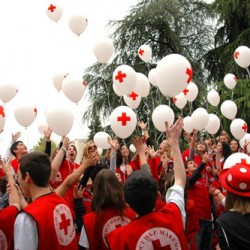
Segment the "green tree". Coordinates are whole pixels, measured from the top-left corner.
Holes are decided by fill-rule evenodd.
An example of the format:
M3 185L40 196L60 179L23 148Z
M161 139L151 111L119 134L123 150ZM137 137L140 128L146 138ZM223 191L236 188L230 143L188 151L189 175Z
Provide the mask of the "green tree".
M92 120L90 125L87 127L90 129L90 133L89 133L87 141L88 140L93 140L94 136L97 132L102 131L103 127L102 129L102 125L101 123L99 114L94 114L95 119Z
M244 45L250 47L250 1L246 0L215 0L212 6L218 17L218 29L214 39L214 49L210 50L205 56L205 66L209 73L209 80L211 80L217 88L221 94L221 102L229 99L233 99L237 105L238 108L237 117L244 119L248 123L248 127L250 126L250 122L247 115L248 115L250 106L249 101L249 88L250 86L249 77L247 70L239 67L234 60L234 52L239 46ZM223 80L224 77L228 72L236 75L238 82L233 92L225 87ZM230 125L231 121L220 115L222 128L230 132Z
M37 143L33 148L32 151L46 152L45 151L45 149L46 141L42 136ZM56 143L52 141L51 144L51 152L55 152L53 151L56 150L58 147L57 143Z
M113 31L111 37L115 47L116 52L112 63L107 65L97 63L85 70L84 80L87 80L91 104L83 119L87 119L91 123L96 120L95 114L99 114L102 119L108 118L114 108L124 104L123 98L116 96L112 87L112 75L117 66L124 64L132 66L136 72L140 72L147 75L151 68L155 68L158 60L171 53L178 53L184 55L190 62L194 70L194 81L200 84L200 92L202 89L201 83L205 84L204 80L203 61L203 56L210 48L213 36L213 29L211 24L212 12L209 5L202 1L182 0L142 0L130 9L130 13L122 20L109 22L108 27ZM153 127L151 120L152 111L160 104L169 104L169 102L159 91L157 87L152 87L149 96L143 99L136 112L139 120L148 121L151 135L156 141L160 134ZM137 50L143 44L147 44L152 48L153 56L151 63L144 63L137 55Z
M225 73L232 73L236 75L240 79L246 79L247 75L247 71L241 68L235 63L234 58L234 52L236 48L243 45L250 47L250 2L247 0L215 0L212 6L218 17L218 29L216 34L214 38L214 49L211 49L205 56L205 66L209 71L209 79L215 82L223 80Z

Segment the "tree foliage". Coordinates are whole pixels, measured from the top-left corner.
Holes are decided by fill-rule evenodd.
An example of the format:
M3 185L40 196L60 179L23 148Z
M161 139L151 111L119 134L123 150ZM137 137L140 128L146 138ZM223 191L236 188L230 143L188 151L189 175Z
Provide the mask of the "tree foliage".
M41 137L38 142L33 148L32 151L46 152L45 151L46 140L42 137ZM52 140L51 145L51 152L55 152L53 151L58 148L58 145L54 142Z
M114 44L116 53L113 59L112 63L105 65L97 63L85 70L84 80L88 82L89 97L91 104L88 110L84 115L83 119L87 120L92 124L96 122L96 113L104 120L109 117L113 109L124 104L123 98L117 96L114 92L112 86L112 75L117 66L124 64L132 66L136 72L140 72L147 75L151 68L155 68L158 60L171 53L178 53L184 55L190 62L194 70L194 81L196 81L202 92L202 84L205 86L203 64L203 55L211 48L212 40L214 34L211 22L212 14L211 7L202 1L184 0L142 0L130 9L130 13L122 20L114 21L109 21L108 27L113 31L111 37ZM165 97L159 92L158 88L152 86L149 97L143 99L137 111L138 120L149 121L149 128L153 128L151 121L152 110L160 104L169 104ZM148 63L143 62L137 55L137 50L143 44L147 44L152 48L153 56L152 61ZM155 140L160 134L154 130L153 136Z
M234 52L239 46L244 45L250 47L250 1L246 0L215 0L212 6L216 12L218 17L218 28L214 40L215 48L208 52L205 57L205 66L209 73L209 79L213 81L221 94L221 101L233 99L238 108L237 117L245 120L250 128L250 122L248 118L249 108L249 89L250 85L249 76L247 70L239 67L234 60ZM235 74L238 80L232 96L232 91L226 88L223 82L223 78L228 73ZM229 128L231 121L228 120L221 115L221 119L222 127L223 128L230 132Z

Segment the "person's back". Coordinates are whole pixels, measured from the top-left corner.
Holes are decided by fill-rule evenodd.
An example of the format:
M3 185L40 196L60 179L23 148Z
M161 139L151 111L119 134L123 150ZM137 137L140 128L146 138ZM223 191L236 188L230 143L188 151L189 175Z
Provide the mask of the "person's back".
M92 212L87 214L83 216L83 226L79 242L80 245L88 249L94 249L104 250L109 249L105 240L105 236L112 231L127 224L134 219L136 215L134 211L126 206L123 196L124 196L122 184L118 180L115 174L111 170L103 169L97 175L94 182L94 188L92 202Z
M49 180L51 171L51 167L49 158L45 153L33 152L24 156L19 160L20 164L18 175L18 182L23 193L26 198L32 198L32 202L21 211L18 215L15 222L14 235L15 249L19 249L22 250L27 249L31 250L36 249L77 249L77 244L75 236L75 230L72 215L69 208L64 200L51 190L49 186Z
M160 249L165 247L169 247L169 249L187 249L187 244L183 226L182 215L178 206L173 202L171 202L162 208L160 212L156 212L152 211L156 201L157 189L157 185L154 179L149 173L138 170L133 173L128 179L125 184L125 197L127 202L131 205L130 199L126 194L130 188L131 189L131 199L137 200L136 207L130 206L140 215L139 217L122 228L116 230L108 235L107 238L111 249ZM142 192L132 192L133 187L130 187L131 184L140 188ZM151 202L147 201L151 200Z
M132 173L125 183L124 187L125 199L132 209L137 213L138 217L129 224L114 231L106 236L110 249L114 250L123 249L145 249L149 250L154 249L187 249L187 243L184 230L186 219L184 200L184 189L186 181L186 176L178 141L183 125L181 117L170 129L166 122L166 134L173 153L174 163L175 179L174 186L169 189L166 198L167 205L163 207L160 212L153 212L155 205L158 191L156 182L150 173L149 167L145 155L145 146L140 138L136 138L133 140L133 144L137 149L140 159L142 165L141 169Z

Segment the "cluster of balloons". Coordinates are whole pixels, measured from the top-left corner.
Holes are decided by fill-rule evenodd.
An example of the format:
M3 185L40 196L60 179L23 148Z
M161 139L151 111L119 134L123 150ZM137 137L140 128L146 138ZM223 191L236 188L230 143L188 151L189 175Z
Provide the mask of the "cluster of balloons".
M154 86L158 87L161 93L165 96L173 99L174 104L180 109L183 109L188 102L192 103L198 95L199 90L196 84L191 81L193 73L191 65L187 59L183 56L178 54L170 54L159 61L156 67L150 70L147 77L141 73L137 73L130 65L121 65L117 67L113 73L113 89L117 96L123 97L127 106L119 106L113 111L110 117L111 128L118 137L124 139L130 136L133 132L136 126L136 116L133 110L139 106L142 97L148 96L150 89L150 83ZM184 117L184 130L189 133L195 129L200 131L204 129L207 132L212 135L216 134L220 128L220 119L215 113L208 114L207 110L203 108L198 108L189 116ZM228 119L232 120L230 128L232 135L237 139L242 140L247 138L250 142L250 134L247 134L247 126L244 120L235 118L237 113L237 106L233 100L226 100L221 103L220 110L223 115ZM161 132L165 131L165 121L172 125L174 121L175 117L174 113L170 106L166 105L160 105L153 110L152 119L154 125L157 130ZM247 68L250 64L250 49L245 46L241 46L234 52L234 58L237 64L241 67ZM148 45L142 45L138 50L138 56L146 63L150 61L152 56L152 51ZM220 103L220 95L214 88L207 93L207 100L212 106L217 107ZM223 79L226 87L233 90L237 83L237 77L229 72Z
M69 20L68 24L71 31L75 34L79 36L84 32L88 24L88 20L85 16L81 15L73 15ZM62 15L63 12L61 7L57 5L53 4L51 4L47 7L46 11L47 15L52 21L57 22L61 19Z
M82 98L84 94L86 87L87 83L81 79L76 79L69 77L69 74L62 72L55 74L52 78L52 82L55 88L56 88L58 92L61 90L62 90L64 94L67 98L73 102L78 103Z

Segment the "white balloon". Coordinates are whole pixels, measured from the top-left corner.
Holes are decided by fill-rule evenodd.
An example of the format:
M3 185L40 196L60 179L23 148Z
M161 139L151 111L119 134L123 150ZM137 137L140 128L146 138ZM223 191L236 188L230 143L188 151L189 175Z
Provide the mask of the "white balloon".
M104 38L95 43L93 50L95 56L100 63L107 63L111 57L114 51L114 46L112 40L109 38Z
M144 62L148 62L150 61L152 56L152 52L151 48L147 45L141 45L138 50L138 54L142 61L143 60Z
M38 125L38 130L40 134L44 136L44 133L47 129L48 131L48 125L46 124L42 124Z
M191 66L189 62L184 56L177 54L170 54L162 59L158 64L156 68L155 77L156 82L162 94L169 97L174 97L186 88L188 83L190 83L190 82L192 78L192 70Z
M169 106L165 105L158 105L153 111L152 116L152 120L154 125L157 129L157 130L161 132L165 132L166 130L165 122L167 121L169 124L169 126L172 126L175 118L174 112L173 111Z
M69 20L69 26L72 32L79 36L84 32L88 24L88 20L85 16L79 15L76 15L72 16Z
M71 110L62 106L54 106L56 107L51 107L47 109L45 114L47 123L49 128L55 133L60 136L66 136L70 131L72 127L73 123L73 114Z
M209 119L209 117L207 111L203 108L198 108L194 111L193 112L191 116L192 116L192 123L194 127L194 129L201 131L201 130L205 128L208 123Z
M112 85L114 91L116 95L120 97L124 95L119 91L114 83Z
M69 74L63 73L58 73L56 74L52 77L52 81L55 88L59 91L62 89L62 84L64 80L68 75Z
M99 155L102 155L103 151L103 149L98 147L97 150Z
M156 68L154 68L150 70L148 74L148 78L150 82L153 86L157 86L156 79L155 81L155 76Z
M236 104L232 101L231 100L228 100L224 101L221 105L220 110L221 108L221 113L227 118L231 120L234 119L237 113L237 108Z
M198 94L198 88L196 84L192 82L190 82L186 88L186 89L183 90L184 95L189 102L193 102L196 98Z
M230 73L225 75L223 80L225 85L228 89L234 89L237 83L237 79L235 75Z
M0 134L3 129L5 125L6 117L5 113L4 108L1 104L0 107Z
M187 133L191 133L192 132L194 128L192 122L192 117L190 116L186 116L185 118L184 116L183 123L183 128Z
M113 73L113 82L116 87L120 93L121 92L124 95L130 94L134 89L137 81L137 75L133 68L127 65L120 65L122 66L118 66Z
M27 127L32 124L35 119L37 115L37 110L35 106L33 104L22 102L23 103L19 103L17 107L15 107L14 111L14 115L17 122L22 126L26 128Z
M132 143L129 147L129 150L133 153L135 153L137 151L134 145Z
M137 79L135 87L133 91L137 93L142 97L147 97L149 95L150 89L150 84L148 79L144 74L140 73L136 73L137 75Z
M62 9L61 7L56 5L50 4L51 5L47 8L46 12L48 17L53 21L58 22L62 16Z
M178 95L173 98L173 100L174 104L180 109L183 109L187 103L187 101L186 97L185 97L183 92L179 93Z
M217 115L213 114L209 114L209 120L206 126L205 125L205 129L209 134L213 135L217 133L220 127L220 120Z
M239 152L235 153L234 153L229 156L226 160L223 166L223 169L227 169L231 168L231 167L241 163L245 163L250 164L250 157L246 154Z
M15 87L17 86L11 83L1 83L0 86L0 96L1 100L5 103L11 101L16 95L18 91L17 87Z
M210 90L207 95L207 99L210 104L214 106L218 106L218 105L220 102L220 96L219 94L216 90L212 89L214 90Z
M250 134L248 133L246 133L243 138L242 137L239 141L239 143L242 149L244 149L244 145L247 145L247 151L249 154L250 150Z
M85 91L86 86L86 82L85 82L81 79L73 79L67 78L63 81L62 86L62 88L63 92L67 98L76 103L80 101Z
M244 137L247 132L247 125L245 121L241 119L237 118L232 121L230 125L230 129L231 133L234 137L235 138L239 140Z
M97 132L94 136L93 141L94 139L94 141L97 146L98 147L102 149L109 149L111 147L109 143L108 142L108 138L110 137L109 134L108 134L105 132Z
M244 68L248 68L250 64L250 49L246 46L241 46L237 48L234 53L234 59L237 64L241 67Z
M141 96L140 96L135 92L133 91L132 93L128 95L124 95L123 97L126 104L128 106L133 109L137 109L140 104L141 100Z
M114 133L120 138L124 139L130 136L134 131L136 127L137 121L136 115L132 109L126 106L120 106L115 109L114 109L112 113L111 112L110 121L111 127Z

